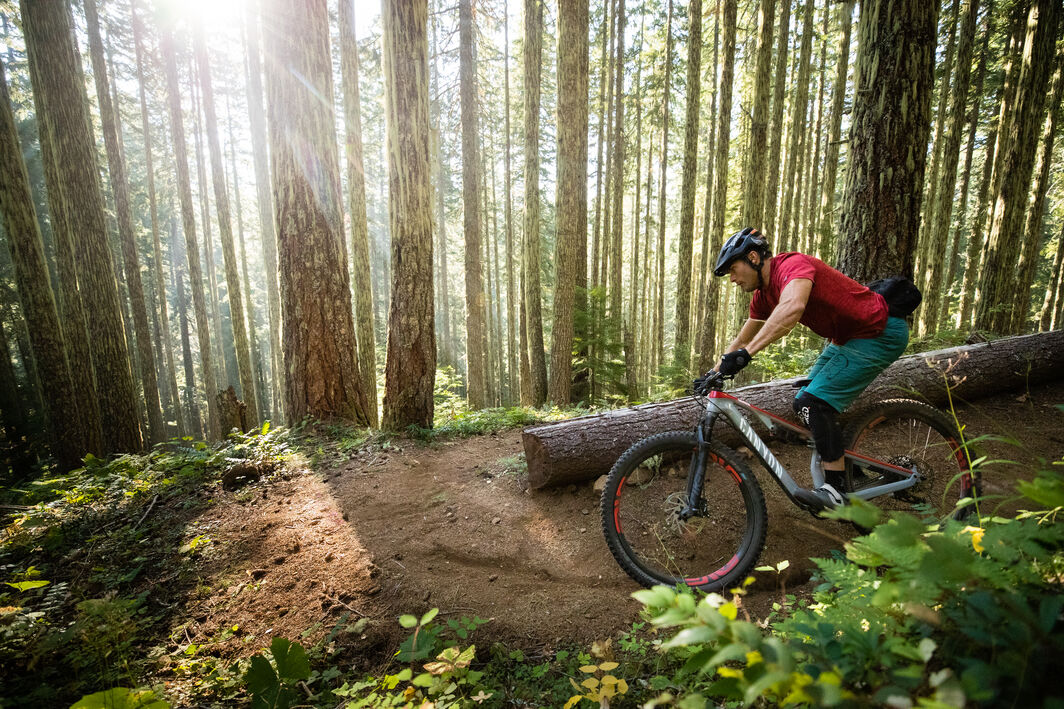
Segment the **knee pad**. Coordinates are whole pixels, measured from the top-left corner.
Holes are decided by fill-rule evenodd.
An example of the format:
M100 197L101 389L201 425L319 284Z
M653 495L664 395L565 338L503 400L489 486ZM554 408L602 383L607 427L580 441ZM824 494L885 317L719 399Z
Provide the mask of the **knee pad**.
M793 408L799 419L809 427L817 450L823 460L832 461L842 457L844 450L842 430L838 422L836 409L820 398L803 391L793 400Z

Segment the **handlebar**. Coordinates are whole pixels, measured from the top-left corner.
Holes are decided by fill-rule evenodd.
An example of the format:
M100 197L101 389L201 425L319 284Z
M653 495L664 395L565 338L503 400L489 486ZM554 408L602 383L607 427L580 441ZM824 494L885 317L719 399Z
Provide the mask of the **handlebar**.
M705 374L694 382L692 388L692 392L695 397L703 397L711 391L719 391L723 389L724 382L728 380L734 379L734 376L725 375L715 370L710 370Z

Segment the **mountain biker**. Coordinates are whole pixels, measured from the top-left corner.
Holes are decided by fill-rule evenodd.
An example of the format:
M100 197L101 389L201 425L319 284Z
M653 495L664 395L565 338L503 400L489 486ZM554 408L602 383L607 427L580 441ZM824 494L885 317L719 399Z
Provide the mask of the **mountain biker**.
M845 473L844 445L838 415L871 383L874 378L901 355L909 341L909 327L903 318L890 316L885 298L812 256L790 251L772 256L768 242L758 230L748 227L730 237L721 248L713 273L720 278L726 275L745 292L753 292L748 318L721 358L716 371L731 376L742 370L756 353L788 334L799 321L820 336L831 340L814 364L793 403L794 412L809 427L825 473L825 483L813 491L800 490L796 497L815 509L844 505Z

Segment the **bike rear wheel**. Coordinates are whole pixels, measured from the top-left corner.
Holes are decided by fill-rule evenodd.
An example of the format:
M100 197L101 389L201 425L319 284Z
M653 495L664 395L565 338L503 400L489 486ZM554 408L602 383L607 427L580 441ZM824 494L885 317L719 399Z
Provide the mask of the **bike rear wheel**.
M706 452L706 464L700 474L705 476L700 514L685 520L679 514L686 504L688 476L698 445L694 432L674 431L651 436L633 445L613 466L601 499L602 527L612 554L628 575L643 586L684 584L708 592L729 588L741 582L758 557L765 543L767 513L761 488L748 467L734 451L713 442Z
M859 455L884 461L910 470L914 468L923 480L911 488L875 499L875 504L885 510L917 511L942 519L949 517L964 519L975 511L974 503L956 507L961 500L977 498L979 491L978 472L971 469L970 459L975 457L961 444L962 438L951 418L933 406L915 400L897 399L881 402L858 414L848 426L844 435L850 450ZM879 484L878 480L870 480L865 486Z

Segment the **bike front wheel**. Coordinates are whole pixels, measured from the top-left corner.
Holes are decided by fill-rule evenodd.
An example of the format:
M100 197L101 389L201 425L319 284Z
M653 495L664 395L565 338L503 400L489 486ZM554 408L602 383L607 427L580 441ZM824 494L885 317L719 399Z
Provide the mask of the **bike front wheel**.
M643 586L684 584L708 592L729 588L741 582L759 556L766 538L767 514L762 490L748 467L734 451L714 442L707 448L703 470L693 471L698 445L694 432L674 431L651 436L636 443L621 456L611 470L601 500L602 526L610 551L628 575ZM689 474L704 475L702 499L695 505L697 513L684 519Z
M963 519L977 510L974 501L979 495L979 474L972 469L970 461L975 457L966 446L952 419L937 408L916 400L896 399L881 402L858 414L846 429L845 438L849 443L847 449L861 456L879 460L916 472L921 480L911 488L875 499L880 508L921 512L939 518ZM865 486L879 484L880 480L872 480Z

